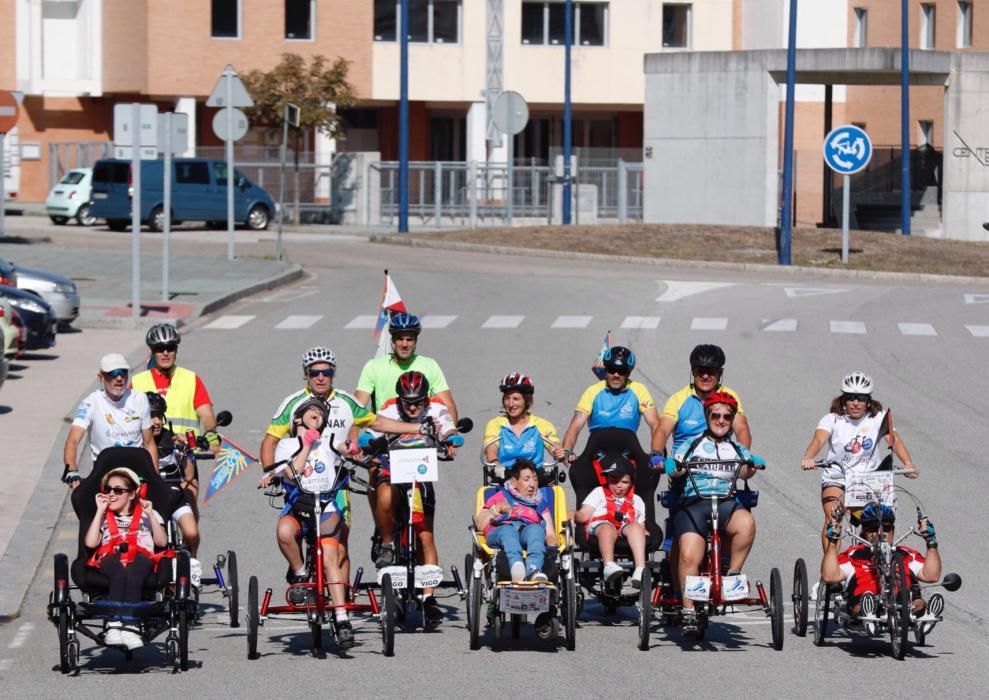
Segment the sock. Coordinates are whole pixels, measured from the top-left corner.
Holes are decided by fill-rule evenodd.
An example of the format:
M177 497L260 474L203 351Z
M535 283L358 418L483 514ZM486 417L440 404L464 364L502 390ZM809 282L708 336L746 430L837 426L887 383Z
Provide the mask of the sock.
M307 571L305 567L296 570L294 573L297 576L305 576L307 575Z
M337 622L341 622L348 621L349 618L346 610L336 610L335 617Z

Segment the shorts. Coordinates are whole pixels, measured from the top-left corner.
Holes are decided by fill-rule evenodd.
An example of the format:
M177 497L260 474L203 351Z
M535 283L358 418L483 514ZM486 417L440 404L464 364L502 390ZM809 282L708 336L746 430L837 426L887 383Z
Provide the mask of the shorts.
M184 492L175 485L171 489L171 500L170 505L172 509L172 514L171 518L174 523L178 524L180 518L187 514L194 515L193 511Z
M347 524L342 513L332 500L324 504L320 526L320 539L329 539L340 542L346 542ZM288 518L295 522L298 528L297 539L308 538L314 532L313 517L313 500L311 495L307 502L303 494L292 506L291 512L283 517Z
M672 529L678 537L685 533L695 533L705 538L710 534L709 517L711 510L710 502L706 500L696 499L678 508L672 518ZM735 509L745 509L733 498L721 500L718 504L719 532L723 535Z
M436 498L434 482L419 482L418 484L422 505L422 509L424 516L430 518L434 516L436 507ZM376 488L384 484L390 484L390 472L387 468L379 467L371 476L369 483ZM393 508L395 504L394 498L400 498L404 500L408 498L406 490L411 484L398 484L394 486L397 492L393 497Z
M604 524L614 524L606 520L599 520L587 524L585 527L586 533L588 537L593 536L598 527ZM623 523L618 530L619 537L623 535L625 527L631 523ZM645 522L641 524L645 527Z

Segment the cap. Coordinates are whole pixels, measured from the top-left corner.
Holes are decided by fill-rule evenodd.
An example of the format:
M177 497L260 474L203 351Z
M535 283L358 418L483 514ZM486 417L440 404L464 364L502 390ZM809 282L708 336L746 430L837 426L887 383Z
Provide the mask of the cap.
M101 481L101 487L105 487L111 477L115 475L119 476L123 476L127 478L137 487L142 484L142 480L135 471L126 467L118 467L112 469L104 475Z
M120 369L130 370L130 365L121 353L112 353L103 356L100 362L100 370L103 372L111 372Z

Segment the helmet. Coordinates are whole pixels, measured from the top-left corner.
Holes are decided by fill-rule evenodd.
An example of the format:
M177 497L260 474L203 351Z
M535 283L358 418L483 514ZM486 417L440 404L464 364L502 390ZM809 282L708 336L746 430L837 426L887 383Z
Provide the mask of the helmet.
M502 393L511 391L530 396L534 394L534 386L530 377L520 372L513 372L505 376L502 380L499 388Z
M417 335L421 332L421 324L419 318L415 315L404 312L400 312L392 316L389 321L389 333L393 336L398 333L408 332Z
M146 395L148 399L150 412L152 414L159 414L163 415L167 413L167 403L164 397L153 391L147 391Z
M844 377L841 384L841 389L843 393L872 394L874 386L872 378L863 372L859 371L854 371Z
M148 331L146 335L146 345L150 348L164 345L179 344L181 340L180 336L174 325L167 323L160 323L152 326Z
M412 403L424 400L429 396L429 382L423 373L416 371L409 371L402 374L398 379L395 386L395 390L398 397L401 401L412 402Z
M703 405L706 410L709 406L717 404L723 404L727 405L731 408L733 413L737 413L738 409L738 402L732 395L725 392L720 392L714 391L703 401Z
M704 367L722 369L726 362L726 357L724 352L719 346L711 344L699 344L691 351L689 359L691 368Z
M609 456L601 458L601 474L604 476L615 476L620 477L634 475L634 468L632 463L625 454L620 453L612 457L613 456Z
M329 407L326 401L320 398L314 396L300 402L293 411L292 434L294 437L297 428L301 423L303 415L310 409L314 408L320 411L322 415L322 421L319 429L322 430L326 424L329 412Z
M887 523L895 523L895 509L888 505L881 505L878 503L873 502L867 504L860 513L859 520L860 525L874 524L881 521Z
M633 352L628 348L621 346L614 346L606 350L602 357L602 361L606 370L613 371L617 370L622 372L627 375L634 369L636 360Z
M336 366L336 358L334 352L328 348L320 346L309 348L302 356L302 366L304 373L314 364L324 362L329 364L334 367Z

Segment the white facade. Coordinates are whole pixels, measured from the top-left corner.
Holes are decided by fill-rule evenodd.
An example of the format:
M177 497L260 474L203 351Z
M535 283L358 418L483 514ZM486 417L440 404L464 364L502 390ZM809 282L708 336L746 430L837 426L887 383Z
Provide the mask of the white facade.
M102 22L103 0L16 0L16 73L17 89L27 94L41 94L49 96L102 96Z

